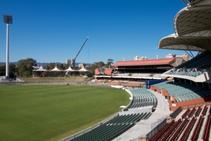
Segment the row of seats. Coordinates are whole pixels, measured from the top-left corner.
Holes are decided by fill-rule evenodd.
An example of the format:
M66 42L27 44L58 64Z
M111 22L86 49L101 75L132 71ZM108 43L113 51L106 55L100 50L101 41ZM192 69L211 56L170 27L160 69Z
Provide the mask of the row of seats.
M157 100L156 98L151 92L144 88L132 88L134 89L129 89L129 90L133 95L133 100L129 108L134 108L148 106L154 106L154 108L157 104Z
M182 135L181 140L182 141L187 141L189 136L191 132L193 127L194 127L195 124L197 119L196 118L192 118L192 119L184 132L185 134Z
M169 95L175 98L177 102L180 102L187 101L199 98L205 97L210 93L207 93L207 91L201 89L196 87L197 88L192 87L190 88L189 86L185 86L185 84L182 85L184 86L177 84L176 84L172 82L164 82L162 83L157 84L153 85L159 87L157 88L162 88L167 90L169 93Z
M177 102L181 102L195 99L205 97L210 97L211 89L206 87L207 88L199 86L194 86L190 84L182 84L174 82L163 82L161 83L155 84L156 87L165 89L169 92L170 96L173 96L176 100Z
M173 136L168 135L170 136L167 137L173 141L177 141L180 136L184 130L187 125L188 125L189 121L189 119L185 119L185 120L182 121L181 119L180 122L181 120L181 124L178 125L176 129L176 132L174 128L174 130L173 130L175 133L174 132ZM171 134L172 135L172 134L173 133L169 133Z
M196 107L198 108L195 107L191 109L187 109L183 114L181 117L184 119L185 118L199 117L200 115L205 116L207 112L208 108L208 106L204 106L202 110L202 107Z
M202 138L204 141L208 141L209 140L209 136L211 125L211 106L204 106L203 108L201 107L196 107L191 109L187 109L181 116L177 121L174 119L170 122L168 123L160 129L151 137L150 141L163 141L168 140L175 141L179 140L182 141L186 141L190 139L192 141L196 141L199 139L201 140L199 135L200 135L201 130L203 133ZM209 108L209 112L208 110ZM196 114L197 112L197 116ZM191 133L192 131L192 135Z
M210 130L211 124L211 116L210 114L205 125L204 131L203 138L204 141L208 141L209 139Z
M197 69L203 68L201 69L205 68L203 69L210 68L211 66L211 53L209 52L205 52L203 53L202 53L198 55L189 61L188 61L185 63L184 63L177 67L178 68L199 68Z
M182 108L178 108L177 110L170 114L170 117L175 118L182 112Z
M184 75L189 76L195 77L200 75L202 74L211 68L211 53L207 52L203 53L202 53L198 55L192 59L188 61L187 62L182 64L168 72L168 74Z
M175 68L171 70L167 73L169 74L180 75L184 75L194 77L196 77L208 71L205 69L190 68L189 69L185 68L177 68L179 69Z
M90 131L72 139L69 141L106 141L111 140L116 137L130 128L137 122L143 119L148 119L151 114L152 113L142 113L140 114L120 115L119 115L115 117L109 121L100 125L94 129Z

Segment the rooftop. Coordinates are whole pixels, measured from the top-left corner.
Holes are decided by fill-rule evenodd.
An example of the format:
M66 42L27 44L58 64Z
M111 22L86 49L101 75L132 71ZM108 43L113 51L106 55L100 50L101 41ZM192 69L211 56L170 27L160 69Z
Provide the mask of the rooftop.
M124 66L149 66L154 65L152 66L157 65L169 65L175 62L175 58L173 56L172 58L168 58L156 59L151 59L137 60L121 61L116 62L113 66L117 67Z

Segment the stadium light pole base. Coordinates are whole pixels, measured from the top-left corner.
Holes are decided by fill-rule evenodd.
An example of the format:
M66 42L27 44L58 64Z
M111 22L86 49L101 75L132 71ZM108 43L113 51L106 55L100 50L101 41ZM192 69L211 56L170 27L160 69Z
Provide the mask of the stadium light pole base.
M0 76L0 84L3 83L23 83L24 81L19 78L14 79L4 76Z

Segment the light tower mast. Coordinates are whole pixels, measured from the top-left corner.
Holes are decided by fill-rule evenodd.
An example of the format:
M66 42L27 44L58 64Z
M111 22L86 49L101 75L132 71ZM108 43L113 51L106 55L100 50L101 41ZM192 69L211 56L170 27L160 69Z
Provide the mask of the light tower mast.
M12 24L13 23L12 16L8 15L4 15L3 18L4 18L4 22L6 25L6 68L5 77L8 78L9 78L9 53L10 41L10 37L9 39L10 35L9 37L10 32L9 28L10 24Z

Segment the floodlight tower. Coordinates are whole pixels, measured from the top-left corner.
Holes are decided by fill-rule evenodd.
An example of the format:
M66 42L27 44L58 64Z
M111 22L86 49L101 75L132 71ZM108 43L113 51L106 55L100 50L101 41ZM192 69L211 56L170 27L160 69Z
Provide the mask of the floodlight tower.
M13 22L12 16L10 15L4 15L3 18L4 18L4 22L6 25L6 68L5 77L8 78L9 78L9 53L10 41L10 37L9 39L10 35L9 37L10 32L9 28L10 26Z

